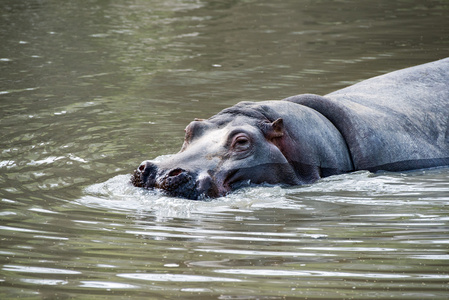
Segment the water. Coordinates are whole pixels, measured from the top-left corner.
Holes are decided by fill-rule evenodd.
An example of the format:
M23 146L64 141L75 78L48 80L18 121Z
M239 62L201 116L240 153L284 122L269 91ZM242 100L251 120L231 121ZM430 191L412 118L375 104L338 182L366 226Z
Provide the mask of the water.
M267 187L247 188L208 203L170 198L155 192L132 187L128 182L131 172L142 160L176 152L182 144L183 129L194 117L205 118L240 101L278 99L304 92L324 94L373 76L445 57L449 54L449 5L447 1L263 1L123 1L119 3L99 0L71 1L3 0L0 6L0 208L0 297L40 299L140 299L282 299L286 298L339 299L447 299L449 294L449 172L447 168L400 173L379 173L358 172L326 178L313 185L293 188Z

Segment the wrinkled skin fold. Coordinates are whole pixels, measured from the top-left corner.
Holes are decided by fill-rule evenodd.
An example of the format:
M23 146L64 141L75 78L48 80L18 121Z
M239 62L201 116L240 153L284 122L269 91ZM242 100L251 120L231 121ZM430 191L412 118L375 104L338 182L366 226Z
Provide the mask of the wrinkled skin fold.
M219 113L206 120L195 120L186 127L185 140L180 152L161 161L143 161L135 171L131 179L134 186L152 189L159 189L172 196L198 200L223 196L240 187L256 184L298 185L312 183L323 177L358 170L379 171L377 170L398 171L449 165L449 58L438 61L397 71L373 78L324 96L305 94L290 97L280 101L242 102Z

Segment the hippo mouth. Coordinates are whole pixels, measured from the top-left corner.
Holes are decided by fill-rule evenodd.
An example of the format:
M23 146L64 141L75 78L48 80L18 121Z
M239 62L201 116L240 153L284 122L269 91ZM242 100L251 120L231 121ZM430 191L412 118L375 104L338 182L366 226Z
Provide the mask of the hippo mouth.
M215 184L214 185L210 177L199 178L192 175L188 172L180 168L172 170L164 175L157 177L157 169L150 167L143 168L139 167L134 173L131 178L131 182L134 186L149 189L156 189L161 191L168 196L184 198L192 200L205 200L208 198L215 198L220 196Z
M249 179L245 180L243 176L240 175L241 171L241 169L237 169L230 171L227 175L223 183L223 189L229 191L237 189L246 186L250 185L250 181Z

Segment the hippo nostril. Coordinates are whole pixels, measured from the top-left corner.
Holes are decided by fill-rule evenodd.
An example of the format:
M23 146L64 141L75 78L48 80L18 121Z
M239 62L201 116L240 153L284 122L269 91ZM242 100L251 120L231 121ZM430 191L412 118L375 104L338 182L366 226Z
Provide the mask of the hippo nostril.
M156 165L152 163L149 161L145 161L141 163L137 169L137 171L147 175L151 172L154 172L155 168L156 170Z
M157 166L151 162L149 161L143 161L134 172L132 176L131 181L135 187L145 187L150 188L154 187L155 178L157 173Z
M153 178L153 180L157 173L157 166L153 163L149 161L143 161L138 167L135 172L135 176L142 177L140 178L144 181L147 181L148 177L149 176Z
M183 173L184 172L186 172L182 169L178 168L176 169L175 169L169 172L168 175L168 176L173 177L177 176Z

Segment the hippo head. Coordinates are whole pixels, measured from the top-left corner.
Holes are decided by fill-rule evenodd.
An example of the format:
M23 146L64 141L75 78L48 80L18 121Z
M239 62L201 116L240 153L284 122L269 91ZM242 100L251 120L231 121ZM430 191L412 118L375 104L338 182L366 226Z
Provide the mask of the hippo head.
M286 122L272 106L249 102L242 102L221 112L207 120L195 120L188 125L185 130L185 141L179 153L168 157L160 161L144 161L137 169L132 177L132 183L138 187L159 189L171 196L193 199L200 199L220 197L237 188L252 184L278 184L295 185L313 181L320 177L316 169L292 160L292 149L298 151L298 146L287 129ZM286 101L286 105L301 106Z

